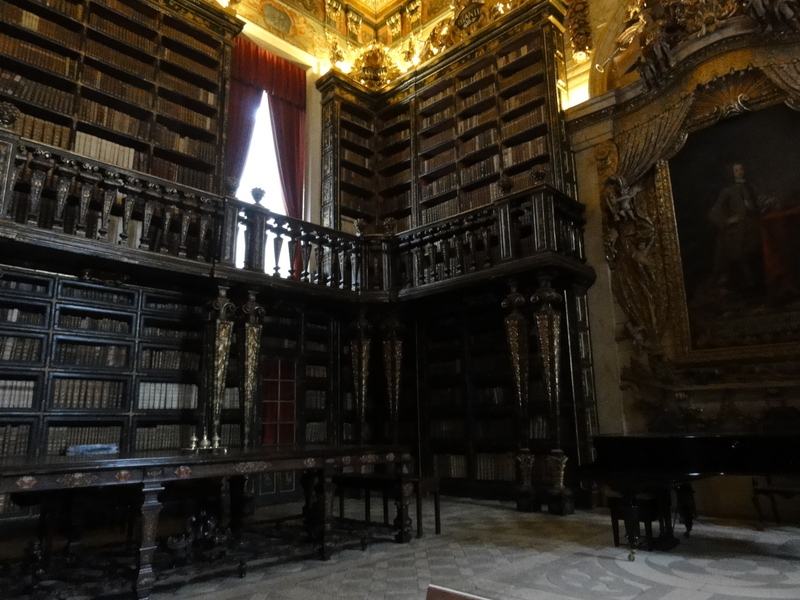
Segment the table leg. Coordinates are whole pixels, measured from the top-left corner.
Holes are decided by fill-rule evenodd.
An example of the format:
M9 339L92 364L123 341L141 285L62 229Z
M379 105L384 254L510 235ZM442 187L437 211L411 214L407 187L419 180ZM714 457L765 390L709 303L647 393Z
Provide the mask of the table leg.
M319 526L320 558L327 561L330 557L330 553L332 548L333 514L333 508L335 493L335 486L332 480L333 472L325 470L320 470L318 474L319 479L318 492L318 503L320 507L319 516Z
M676 497L678 509L684 522L686 530L683 537L689 538L693 527L693 520L696 511L695 507L693 489L690 483L686 483L678 486L676 490Z
M400 543L406 543L411 541L412 537L412 521L409 515L409 509L410 499L414 492L414 487L406 471L406 466L402 463L395 463L395 474L397 479L396 494L396 499L397 515L395 519L394 524L396 531L395 540Z
M159 483L145 483L142 492L140 535L140 543L138 552L136 578L134 584L134 590L136 597L140 600L146 600L149 596L155 582L155 576L152 565L153 557L156 547L156 536L159 514L162 506L157 497L165 488Z

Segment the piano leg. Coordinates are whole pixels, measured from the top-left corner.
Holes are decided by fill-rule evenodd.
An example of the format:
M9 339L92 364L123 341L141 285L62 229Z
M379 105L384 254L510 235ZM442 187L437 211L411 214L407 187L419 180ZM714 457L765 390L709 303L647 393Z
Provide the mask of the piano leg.
M685 525L686 530L684 534L684 538L689 538L693 527L693 519L696 513L692 484L686 483L679 485L676 489L676 495L678 510Z

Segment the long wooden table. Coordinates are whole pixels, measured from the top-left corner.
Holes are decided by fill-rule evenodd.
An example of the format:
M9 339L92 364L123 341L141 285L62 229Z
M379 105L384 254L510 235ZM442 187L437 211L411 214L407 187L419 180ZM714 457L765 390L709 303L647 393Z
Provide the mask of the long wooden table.
M310 488L314 498L307 498L307 509L314 514L314 529L321 547L321 557L326 558L331 529L334 488L332 477L344 467L384 464L392 466L398 481L396 500L398 512L395 522L396 542L410 542L412 529L407 507L414 490L405 468L410 462L411 456L407 449L399 446L305 446L296 445L253 449L230 449L225 453L189 453L139 452L126 455L5 459L0 462L0 494L10 493L22 498L35 494L45 495L59 491L129 485L132 491L141 490L139 509L141 513L137 564L133 587L136 597L142 600L148 598L155 582L153 560L159 516L162 506L159 496L172 482L228 478L231 497L231 523L233 527L240 526L243 518L243 499L247 477L260 473L303 470L316 481Z

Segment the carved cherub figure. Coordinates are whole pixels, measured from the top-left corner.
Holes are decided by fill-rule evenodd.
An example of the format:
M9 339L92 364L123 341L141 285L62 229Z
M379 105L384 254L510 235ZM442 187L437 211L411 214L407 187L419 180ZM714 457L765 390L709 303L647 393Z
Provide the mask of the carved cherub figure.
M615 174L609 177L605 183L606 191L606 200L615 221L620 221L628 219L633 220L637 218L635 207L635 198L642 189L640 185L629 186L623 177Z

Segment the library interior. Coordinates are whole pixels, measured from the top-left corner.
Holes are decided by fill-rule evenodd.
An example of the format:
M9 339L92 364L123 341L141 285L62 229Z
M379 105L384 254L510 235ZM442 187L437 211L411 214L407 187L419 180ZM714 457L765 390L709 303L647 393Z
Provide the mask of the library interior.
M800 598L800 408L800 2L793 0L0 0L0 597L23 600L97 598L248 600L337 597L388 600L629 598L706 600Z

